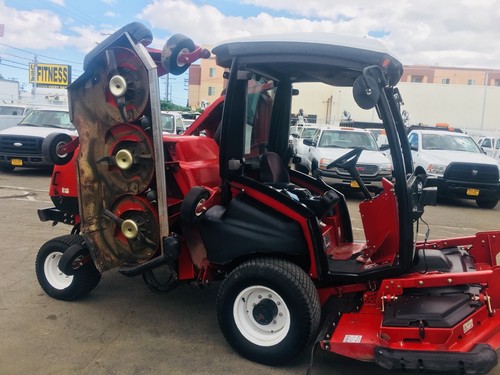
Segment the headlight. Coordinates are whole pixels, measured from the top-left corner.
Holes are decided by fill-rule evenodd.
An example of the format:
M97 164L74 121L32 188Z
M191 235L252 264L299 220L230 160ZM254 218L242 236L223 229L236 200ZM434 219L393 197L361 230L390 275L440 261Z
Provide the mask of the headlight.
M392 165L389 163L385 163L387 164L381 164L379 167L379 169L380 173L387 174L393 173L392 172Z
M326 168L329 164L333 162L333 160L325 158L321 158L320 160L319 167L321 169L326 169Z
M444 175L444 173L446 169L447 166L446 165L438 164L430 164L427 168L427 172L431 174L442 175Z

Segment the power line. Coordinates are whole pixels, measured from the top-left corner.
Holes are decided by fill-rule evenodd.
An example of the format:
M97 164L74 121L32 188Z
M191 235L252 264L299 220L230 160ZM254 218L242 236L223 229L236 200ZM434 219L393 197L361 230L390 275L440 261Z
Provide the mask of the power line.
M62 59L52 57L44 55L27 50L7 45L8 44L0 43L0 45L13 49L27 53L34 55L35 55L49 59L68 63L75 64L83 65L83 62L78 62Z
M0 55L0 64L4 62L4 61L7 62L16 64L21 65L25 65L25 63L23 63L16 61L3 58Z
M27 71L29 70L28 68L24 68L20 67L7 64L6 64L2 62L1 64L0 62L0 66L4 66L13 68Z
M62 5L54 3L50 1L44 0L46 1L39 0L39 2L44 3L46 7L50 8L56 13L63 16L62 18L66 18L70 17L78 23L84 26L93 25L96 23L96 19L82 11L73 6L69 4ZM76 10L72 11L66 7L70 7ZM84 20L83 18L88 18ZM81 16L85 16L82 18Z

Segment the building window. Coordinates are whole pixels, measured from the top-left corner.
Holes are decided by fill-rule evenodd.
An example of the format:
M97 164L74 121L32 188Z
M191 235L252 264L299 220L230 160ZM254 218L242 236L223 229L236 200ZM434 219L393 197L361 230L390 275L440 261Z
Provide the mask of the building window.
M470 79L467 81L467 85L475 85L475 80L474 79Z
M216 68L211 67L209 70L209 77L215 77L216 75Z
M416 83L422 83L423 81L423 76L411 76L411 82Z
M500 85L500 79L495 79L494 82L494 86L495 86L499 87Z
M450 84L450 79L448 78L443 78L442 80L442 84Z
M210 87L212 86L208 87L208 96L215 96L215 87Z

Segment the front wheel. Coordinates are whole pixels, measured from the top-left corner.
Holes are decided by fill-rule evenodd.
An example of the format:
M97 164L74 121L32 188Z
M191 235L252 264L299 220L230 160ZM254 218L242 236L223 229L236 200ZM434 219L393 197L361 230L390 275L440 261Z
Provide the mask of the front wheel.
M35 268L38 281L43 290L50 296L55 299L68 301L78 299L84 296L96 287L100 280L101 275L92 261L75 270L74 275L67 275L60 270L58 266L61 258L65 251L70 247L75 244L83 242L83 236L72 234L55 238L47 242L42 246L37 254Z
M498 200L499 199L486 200L478 199L477 198L476 203L480 208L492 209L497 206Z
M318 293L311 279L300 267L288 261L272 258L261 258L245 262L232 271L222 284L217 295L217 310L219 326L229 344L242 355L250 360L270 365L284 364L296 358L309 344L319 325L320 317L320 306Z

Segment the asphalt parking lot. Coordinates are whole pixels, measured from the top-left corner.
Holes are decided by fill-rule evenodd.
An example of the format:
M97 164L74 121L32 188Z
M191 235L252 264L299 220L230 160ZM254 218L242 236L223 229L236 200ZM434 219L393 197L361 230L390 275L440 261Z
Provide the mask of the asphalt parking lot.
M0 374L275 374L306 374L311 355L305 354L286 367L276 368L264 366L243 359L229 347L218 328L215 309L216 285L201 289L185 285L165 295L154 294L146 288L141 278L127 278L113 271L106 272L97 288L87 298L74 302L57 301L44 294L36 279L34 268L35 256L41 245L51 238L69 233L70 227L61 224L54 227L38 220L36 209L52 205L48 197L49 171L17 170L10 174L0 173L0 252L3 274L0 280L0 312L1 320L0 361ZM431 228L430 238L470 235L483 230L500 229L500 205L493 210L479 209L473 202L440 200L438 206L428 208L424 218ZM360 362L316 350L312 374L328 374L332 375L369 373L375 375L395 373L382 370L374 364ZM361 235L361 221L353 214L352 220L356 238ZM351 213L356 213L359 198L349 198ZM499 367L491 373L500 374Z

